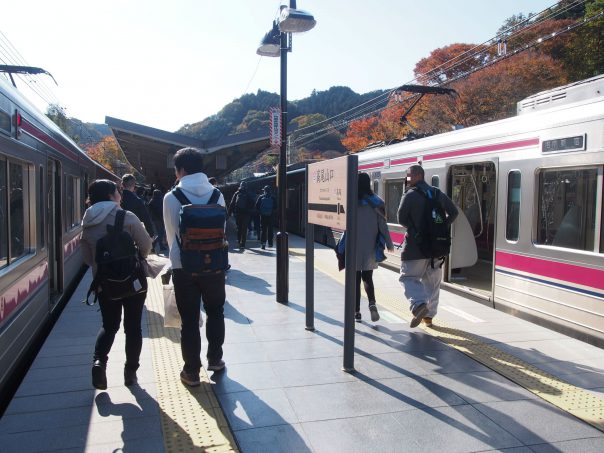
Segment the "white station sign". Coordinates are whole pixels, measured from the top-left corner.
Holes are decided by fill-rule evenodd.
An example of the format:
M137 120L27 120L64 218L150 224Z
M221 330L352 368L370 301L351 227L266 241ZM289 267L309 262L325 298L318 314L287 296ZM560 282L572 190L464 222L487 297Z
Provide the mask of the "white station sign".
M307 179L308 195L308 223L330 227L342 230L346 230L346 214L348 157L346 156L310 164L308 167Z

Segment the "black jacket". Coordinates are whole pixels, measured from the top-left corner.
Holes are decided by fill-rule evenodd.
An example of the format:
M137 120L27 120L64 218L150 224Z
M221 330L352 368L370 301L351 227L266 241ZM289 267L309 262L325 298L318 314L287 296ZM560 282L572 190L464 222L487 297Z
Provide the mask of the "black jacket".
M143 222L148 233L152 238L155 234L153 224L150 217L149 213L145 204L137 195L132 192L128 190L123 190L122 199L121 205L123 209L127 210L133 213Z

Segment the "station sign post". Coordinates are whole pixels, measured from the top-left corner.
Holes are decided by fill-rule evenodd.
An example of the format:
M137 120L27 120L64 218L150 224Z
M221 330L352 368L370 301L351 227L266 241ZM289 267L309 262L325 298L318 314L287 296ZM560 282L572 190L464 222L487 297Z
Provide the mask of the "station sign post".
M306 169L307 181L307 218L305 234L306 238L306 329L314 332L314 225L320 225L346 231L345 246L345 301L343 370L347 372L354 372L354 321L356 293L356 259L357 233L356 228L358 196L357 180L358 176L358 156L353 155L319 162L307 165Z

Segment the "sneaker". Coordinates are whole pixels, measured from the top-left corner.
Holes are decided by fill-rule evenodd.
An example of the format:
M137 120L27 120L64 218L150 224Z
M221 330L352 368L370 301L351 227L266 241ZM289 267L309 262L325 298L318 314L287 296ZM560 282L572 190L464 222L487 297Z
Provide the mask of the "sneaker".
M106 366L103 362L99 360L95 360L92 369L92 384L96 389L103 390L107 390Z
M127 386L132 386L137 384L138 383L137 379L136 370L133 370L125 368L124 371L124 385Z
M419 305L415 310L412 311L414 317L413 318L410 323L410 327L413 328L417 327L428 312L428 308L426 303Z
M180 374L180 378L181 382L188 386L193 387L199 386L200 384L199 374L196 374L188 373L183 370Z
M422 321L426 326L427 327L431 327L433 326L432 319L434 318L430 317L424 317Z
M207 370L210 371L214 371L214 372L223 370L225 367L225 363L223 360L219 360L219 361L211 363L211 361L208 365Z
M375 304L371 304L373 305L369 305L370 315L371 313L371 318L372 322L377 322L380 318L377 308Z
M360 323L362 319L362 317L361 312L356 312L355 315L355 321Z

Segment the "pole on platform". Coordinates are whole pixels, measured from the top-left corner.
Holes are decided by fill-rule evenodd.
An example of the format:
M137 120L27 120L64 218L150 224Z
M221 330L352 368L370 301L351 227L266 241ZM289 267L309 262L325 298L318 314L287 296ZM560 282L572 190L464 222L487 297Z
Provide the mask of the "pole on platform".
M358 155L348 156L346 219L345 260L345 303L344 326L344 342L343 371L348 372L354 372L354 341L355 329L354 322L356 295L356 262L357 230L358 180Z
M289 281L289 257L288 242L286 210L287 184L286 142L287 138L287 68L288 34L281 31L280 36L280 69L281 79L280 84L281 96L281 140L279 158L278 172L279 210L279 231L276 236L276 252L277 258L276 263L277 267L276 272L276 300L280 303L288 303Z
M306 210L306 225L305 229L306 245L306 326L306 330L311 331L315 331L314 324L314 224L309 223L308 218L308 210ZM306 185L307 189L307 195L306 199L308 200L308 186L309 174L308 165L306 165L306 175L307 181Z

